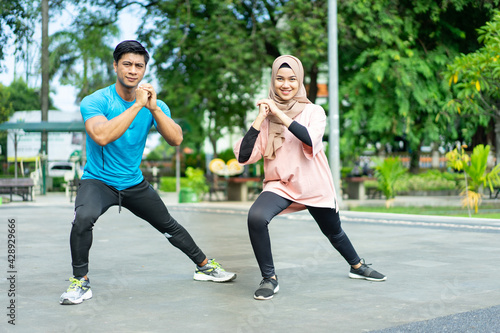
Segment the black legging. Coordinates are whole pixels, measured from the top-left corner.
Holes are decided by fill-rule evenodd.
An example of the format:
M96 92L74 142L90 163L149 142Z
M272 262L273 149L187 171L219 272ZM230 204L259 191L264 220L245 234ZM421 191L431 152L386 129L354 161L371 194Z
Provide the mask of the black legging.
M271 245L268 228L270 221L278 214L291 205L292 201L284 198L272 192L263 191L259 196L249 210L248 219L248 226L251 243L263 277L271 277L275 275L275 271L271 249ZM315 220L323 233L334 247L345 259L351 266L359 263L360 259L346 234L342 229L339 214L335 209L329 208L322 208L307 206L309 212Z
M87 179L80 182L75 203L75 215L70 237L73 272L74 276L80 277L86 275L88 271L89 253L92 243L92 232L95 221L112 206L119 205L129 209L132 213L148 222L168 239L170 243L181 250L196 264L200 264L206 258L204 254L195 243L190 235L169 213L165 205L157 193L145 179L139 184L128 189L120 191L97 180Z

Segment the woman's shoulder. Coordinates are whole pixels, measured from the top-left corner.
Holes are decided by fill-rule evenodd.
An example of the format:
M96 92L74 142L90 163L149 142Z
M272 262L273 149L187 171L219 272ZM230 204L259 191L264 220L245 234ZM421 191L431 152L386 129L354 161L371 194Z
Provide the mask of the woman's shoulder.
M321 105L310 103L311 104L307 104L304 110L305 111L304 113L312 117L321 117L326 116L326 115L325 111Z
M325 112L322 106L317 104L311 103L307 104L306 105L306 109L309 109L311 111L320 111Z

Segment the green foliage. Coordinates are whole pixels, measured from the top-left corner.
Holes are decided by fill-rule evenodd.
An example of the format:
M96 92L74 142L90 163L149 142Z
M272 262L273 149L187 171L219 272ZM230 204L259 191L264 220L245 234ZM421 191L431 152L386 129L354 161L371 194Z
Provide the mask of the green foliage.
M161 191L168 192L176 192L176 177L160 177L160 183L159 188ZM181 188L185 188L189 187L188 183L188 179L185 177L181 177L180 180L180 184Z
M184 118L185 143L199 152L205 139L209 138L216 152L217 140L227 133L225 129L236 126L247 129L247 112L255 109L254 101L265 88L262 84L263 69L268 69L274 57L287 53L297 55L303 62L311 100L316 99L315 83L326 71L328 45L327 24L328 2L304 0L235 1L229 0L107 1L97 0L81 1L51 1L51 15L56 15L61 7L68 4L79 6L80 12L70 30L52 36L53 69L59 69L63 83L74 84L80 89L79 98L107 84L111 61L108 37L116 36L113 24L123 8L140 7L143 21L139 31L139 39L147 44L154 57L153 65L161 90L158 96L169 104L176 119ZM341 109L342 158L353 158L369 144L380 143L384 146L403 139L410 151L419 153L421 145L472 137L478 127L488 123L488 116L476 112L472 118L456 117L457 103L465 111L468 94L455 98L449 106L455 112L443 112L444 104L452 98L448 82L449 77L442 72L455 56L476 51L482 43L490 45L496 44L498 27L494 21L484 26L493 16L500 0L401 1L378 0L374 1L338 1L340 96L348 102ZM3 2L0 6L0 40L8 45L12 35L6 35L4 27L9 26L16 37L16 45L22 48L31 36L37 13L37 2L16 0ZM462 83L471 91L480 87L481 98L477 94L470 98L474 101L482 99L478 111L497 105L493 92L498 82L485 79L486 74L497 75L493 67L487 67L473 82L460 73L460 80L453 88L456 94Z
M20 111L39 110L41 109L40 98L40 91L34 88L30 88L24 80L20 78L13 80L9 87L6 88L10 93L10 98L5 102L11 102L14 111ZM51 98L49 101L49 108L54 110L53 102Z
M414 191L428 191L451 190L456 189L457 181L456 175L446 172L443 173L438 170L430 170L419 174L404 174L395 183L395 188L397 193L400 193Z
M491 8L500 1L489 1L481 6L474 1L457 0L446 2L406 2L404 6L400 1L362 1L340 2L339 35L340 61L343 65L340 72L341 77L340 96L345 96L351 106L342 108L344 136L350 136L347 149L354 152L378 141L383 145L403 139L412 152L418 152L421 145L440 142L443 138L448 141L456 139L458 134L454 127L455 116L442 112L444 102L452 97L442 73L453 57L461 52L476 48L475 29L491 17Z
M463 182L462 175L456 173L444 172L432 169L418 174L405 173L395 181L394 186L396 194L405 194L411 192L434 191L448 191L457 189L457 184L461 184ZM376 180L365 180L365 188L379 188L379 182Z
M199 199L202 198L203 194L209 190L203 170L196 168L188 167L186 170L187 183L187 187L191 188L197 195Z
M479 127L483 127L485 132L495 132L496 138L495 144L497 161L500 160L500 48L500 10L495 10L492 19L478 30L478 41L484 44L480 49L470 53L459 55L448 67L446 74L449 84L453 88L454 95L446 105L446 110L451 113L458 114L463 119L461 133L465 140L471 140Z
M209 186L207 185L203 170L190 167L186 168L186 177L180 177L180 185L181 189L192 189L196 194L199 199L201 199L205 193L209 190ZM177 180L176 177L160 177L159 190L166 192L176 192L176 184Z
M480 116L476 119L483 125L487 125L491 115L499 111L500 87L500 10L496 10L491 22L489 22L484 26L478 30L479 35L478 40L485 45L475 52L456 57L453 63L448 66L447 77L450 85L454 87L456 98L448 102L447 106L448 110L460 113L468 113Z
M463 146L459 151L457 147L452 151L446 154L448 166L449 166L459 171L464 170L465 186L462 192L464 205L475 209L476 213L481 202L481 198L482 196L480 192L481 187L488 186L493 193L493 184L500 182L500 164L496 165L491 171L487 172L487 163L490 150L489 146L479 145L474 148L470 158L466 153Z
M160 140L160 144L159 144L147 155L146 160L157 161L169 160L173 160L175 158L176 148L169 145L166 141L162 140Z
M189 132L185 137L185 143L199 147L207 136L213 144L224 135L223 129L234 126L244 127L245 113L255 108L254 99L261 77L260 54L254 54L255 37L249 38L244 24L236 18L232 1L199 1L179 1L162 2L148 6L144 21L156 20L154 25L145 24L140 31L141 38L151 47L155 62L157 78L162 88L159 95L171 108L175 117L184 119L189 125Z
M14 107L13 109L11 98L10 99L11 94L9 90L5 86L0 83L0 123L2 123L8 120L13 113L14 111Z
M469 189L478 193L481 186L489 186L492 192L493 190L493 183L500 181L500 164L494 167L491 171L487 172L487 163L490 150L490 146L479 145L474 147L473 151L470 157L470 163L464 162L463 169L469 178Z
M379 188L388 200L393 199L396 195L396 190L395 185L397 180L407 172L399 158L395 157L390 157L383 159L374 159L375 165L375 175L378 180Z
M366 212L385 213L403 214L422 215L434 215L447 216L464 217L466 216L463 211L454 206L399 206L387 208L388 207L366 206L353 206L348 209L354 211ZM500 213L498 213L498 207L494 205L485 206L485 210L490 209L493 213L488 213L484 212L474 216L477 218L481 218L500 219Z

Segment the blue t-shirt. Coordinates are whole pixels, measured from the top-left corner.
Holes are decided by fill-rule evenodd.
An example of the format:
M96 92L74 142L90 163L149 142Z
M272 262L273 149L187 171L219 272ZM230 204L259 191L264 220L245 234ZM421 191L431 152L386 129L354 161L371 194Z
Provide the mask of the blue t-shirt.
M119 190L127 189L142 182L143 176L139 167L141 162L147 136L152 126L157 125L150 111L144 107L138 113L129 127L120 138L104 146L100 146L87 134L86 146L87 161L84 168L82 179L97 179ZM118 94L114 85L99 90L83 99L80 106L81 112L84 122L95 116L104 116L109 120L121 114L133 105L135 101L129 102L122 99ZM157 104L167 116L171 116L169 108L163 101L157 100Z

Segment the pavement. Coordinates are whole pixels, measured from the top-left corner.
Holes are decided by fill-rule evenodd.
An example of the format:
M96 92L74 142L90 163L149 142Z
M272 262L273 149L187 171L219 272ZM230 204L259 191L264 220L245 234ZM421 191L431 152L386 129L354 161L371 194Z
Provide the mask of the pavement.
M371 282L348 279L348 266L322 235L306 211L277 217L270 225L273 252L280 283L280 291L271 301L255 301L252 296L260 281L257 265L251 249L246 228L246 214L252 202L226 202L178 203L176 195L164 193L162 197L173 216L187 229L204 252L238 275L234 282L222 284L193 281L194 265L152 228L125 209L110 208L96 223L90 261L90 278L94 297L76 306L59 306L59 296L67 288L70 275L69 234L74 206L62 192L35 197L35 202L4 202L0 207L3 226L0 231L0 261L5 278L0 279L0 306L4 312L0 325L0 332L186 332L203 331L226 332L372 332L386 333L407 332L500 332L500 269L496 264L500 255L500 221L491 219L460 218L387 214L373 214L348 211L349 205L384 204L384 200L364 202L343 200L341 213L343 227L361 256L375 269L389 276L386 282ZM419 205L423 206L459 205L459 197L396 197L395 205ZM489 201L500 207L499 199Z

